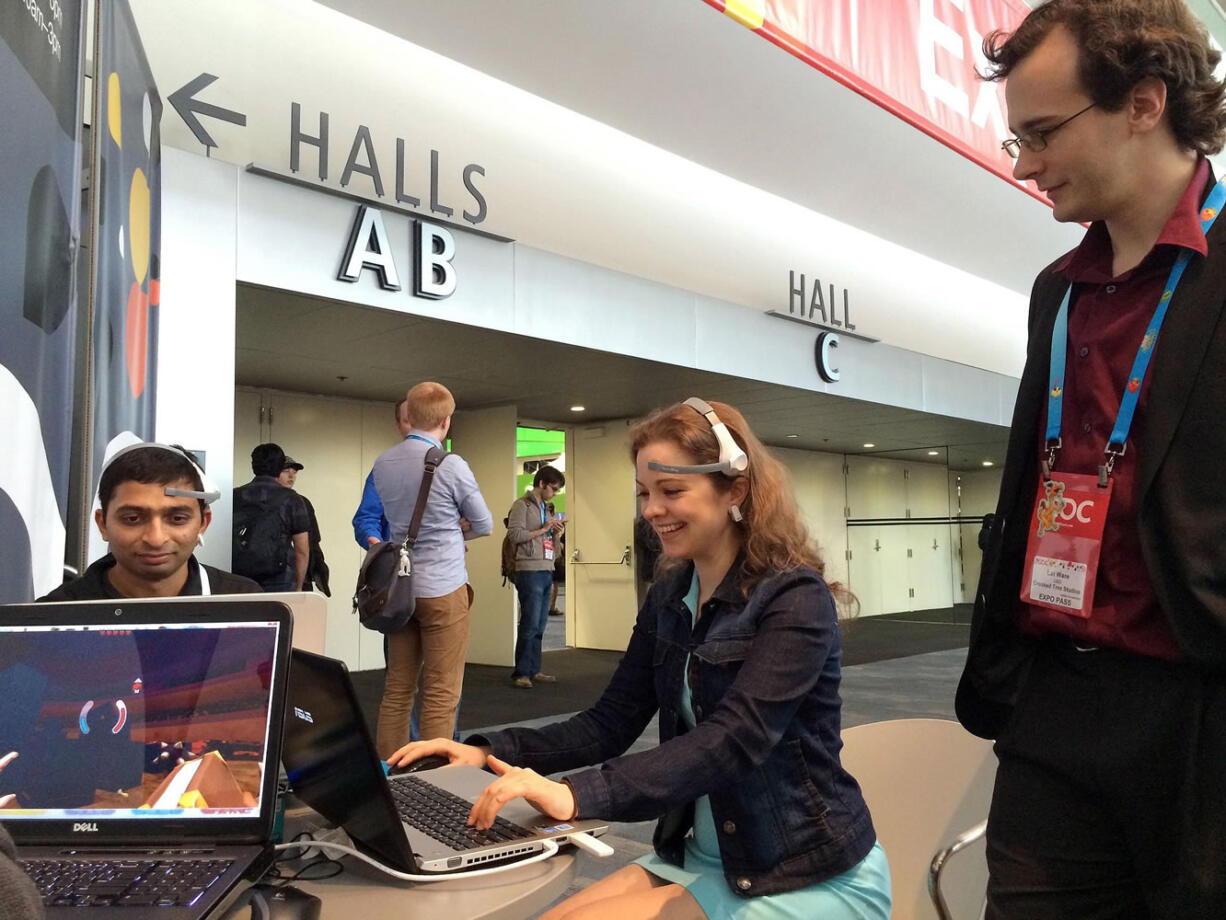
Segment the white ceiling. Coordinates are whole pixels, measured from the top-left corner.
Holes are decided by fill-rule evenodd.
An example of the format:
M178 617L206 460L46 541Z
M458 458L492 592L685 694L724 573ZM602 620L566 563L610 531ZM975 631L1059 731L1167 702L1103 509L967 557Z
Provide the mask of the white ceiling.
M1047 206L696 0L321 0L329 7L742 182L1024 294L1038 268L1077 242L1082 228L1056 225ZM523 418L564 423L638 415L666 401L697 393L741 406L768 444L853 453L881 453L969 469L1003 459L1004 429L551 343L531 344L554 370L547 378L525 363L519 337L240 285L237 378L243 384L370 399L393 400L414 379L444 378L464 407L516 403ZM1190 0L1190 7L1219 35L1224 19L1213 0ZM575 401L588 406L582 417L568 411Z
M1049 206L968 160L698 0L465 0L444 4L431 0L322 0L325 5L721 173L1018 292L1028 293L1036 271L1079 240L1082 228L1055 225Z
M1079 234L1053 224L1049 208L743 28L699 0L469 0L443 4L421 0L324 0L324 5L748 184L1020 292L1028 291L1035 269L1068 247ZM586 404L585 420L638 415L666 401L698 393L740 406L768 444L852 453L881 453L970 469L1003 457L1004 429L551 343L533 343L555 369L547 379L523 363L516 336L242 286L239 293L237 379L242 384L373 399L392 399L415 379L444 378L464 407L514 403L523 418L575 424L571 403ZM999 234L983 231L984 214L1008 215ZM428 353L413 346L428 337Z

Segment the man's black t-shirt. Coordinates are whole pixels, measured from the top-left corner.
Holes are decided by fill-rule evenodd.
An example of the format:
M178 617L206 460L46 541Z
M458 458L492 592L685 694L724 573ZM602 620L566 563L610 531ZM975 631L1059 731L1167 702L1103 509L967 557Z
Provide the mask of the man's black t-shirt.
M115 556L108 554L91 564L83 575L60 586L37 600L41 602L112 599L125 598L111 584L106 574L115 564ZM258 593L263 589L254 581L207 565L202 566L207 574L211 595ZM193 555L188 561L188 577L178 596L201 596L200 564Z

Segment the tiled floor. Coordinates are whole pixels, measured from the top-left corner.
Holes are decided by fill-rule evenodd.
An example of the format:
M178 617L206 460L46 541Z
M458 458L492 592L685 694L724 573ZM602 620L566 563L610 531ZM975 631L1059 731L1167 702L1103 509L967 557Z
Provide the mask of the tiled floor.
M888 719L922 717L953 719L954 694L965 657L965 649L955 649L846 667L842 673L843 727ZM605 859L596 859L584 853L578 854L578 873L566 897L649 852L654 822L614 823L602 839L614 848L616 854ZM631 751L648 749L659 742L655 723L631 747ZM561 716L519 723L531 726L566 718ZM487 726L492 730L504 726Z

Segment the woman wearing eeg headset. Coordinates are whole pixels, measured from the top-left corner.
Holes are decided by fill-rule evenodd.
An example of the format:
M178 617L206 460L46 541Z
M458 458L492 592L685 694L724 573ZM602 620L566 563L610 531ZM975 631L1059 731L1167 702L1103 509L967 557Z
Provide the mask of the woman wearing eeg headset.
M857 784L840 766L840 636L835 605L781 465L752 434L740 413L727 405L694 399L655 412L632 430L631 443L642 515L657 530L667 559L637 618L629 646L605 692L592 707L563 722L536 729L514 728L458 743L442 739L410 744L388 758L396 765L433 753L446 754L452 762L488 766L500 775L473 807L470 823L488 828L502 804L519 796L555 819L592 818L627 821L657 818L655 852L595 883L544 915L548 918L709 917L888 918L890 907L889 871ZM661 745L622 757L658 711ZM543 774L600 764L554 783Z

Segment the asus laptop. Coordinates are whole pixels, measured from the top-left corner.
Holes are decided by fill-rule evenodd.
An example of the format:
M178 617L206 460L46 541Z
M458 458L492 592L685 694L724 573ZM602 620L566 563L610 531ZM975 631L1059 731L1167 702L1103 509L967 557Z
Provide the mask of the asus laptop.
M359 850L394 869L405 872L451 872L541 851L547 838L561 844L573 833L603 833L608 824L594 820L560 822L541 814L521 799L504 806L493 828L484 832L465 826L473 802L496 777L477 767L451 766L386 777L343 662L295 649L292 655L283 757L291 788L297 796L331 822L344 828Z
M0 794L16 796L0 818L17 843L22 866L40 887L49 918L113 915L128 920L194 920L219 914L272 864L271 839L292 625L290 609L249 594L247 603L127 601L0 606L0 755L18 752L0 774Z

